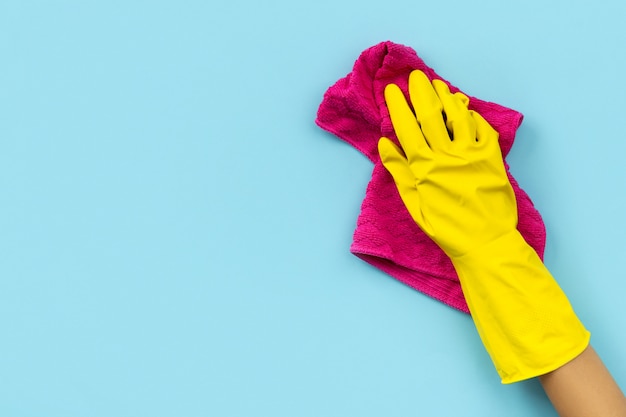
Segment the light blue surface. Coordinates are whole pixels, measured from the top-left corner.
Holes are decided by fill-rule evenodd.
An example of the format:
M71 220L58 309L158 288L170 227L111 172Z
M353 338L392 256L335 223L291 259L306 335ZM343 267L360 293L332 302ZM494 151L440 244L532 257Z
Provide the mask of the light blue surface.
M502 387L468 317L413 291L352 256L347 250L372 166L360 153L313 125L317 107L326 88L347 73L362 50L385 39L413 46L429 65L468 93L522 111L526 116L509 159L514 174L544 215L549 234L546 261L593 335L593 343L622 387L626 387L626 275L623 268L626 251L625 81L626 2L525 2L315 1L225 1L49 1L3 0L0 11L0 417L147 416L555 416L537 381Z

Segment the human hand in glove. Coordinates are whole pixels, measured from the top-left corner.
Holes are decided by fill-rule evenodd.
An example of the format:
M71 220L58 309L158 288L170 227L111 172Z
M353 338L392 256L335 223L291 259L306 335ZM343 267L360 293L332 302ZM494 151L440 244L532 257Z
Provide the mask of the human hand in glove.
M570 361L584 351L589 342L589 333L578 319L565 295L538 256L517 230L517 208L514 193L507 176L498 142L498 134L479 114L468 109L469 99L461 93L452 94L442 80L430 81L422 71L415 71L410 74L409 83L410 105L397 85L389 84L385 90L385 98L399 145L384 137L379 140L379 153L384 166L392 175L403 202L418 226L437 243L450 258L459 277L465 298L482 341L504 383L510 383L548 373Z

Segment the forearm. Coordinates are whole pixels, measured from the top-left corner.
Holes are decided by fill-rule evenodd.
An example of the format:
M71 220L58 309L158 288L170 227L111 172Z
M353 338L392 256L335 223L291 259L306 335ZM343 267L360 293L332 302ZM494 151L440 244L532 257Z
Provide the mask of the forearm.
M626 417L626 398L593 348L589 346L583 353L565 365L539 378L545 391L558 413L562 417Z

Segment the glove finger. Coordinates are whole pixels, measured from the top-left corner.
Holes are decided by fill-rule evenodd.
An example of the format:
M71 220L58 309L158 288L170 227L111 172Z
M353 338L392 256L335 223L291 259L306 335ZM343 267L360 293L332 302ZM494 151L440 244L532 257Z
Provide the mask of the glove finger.
M452 94L449 89L446 83L440 80L434 80L432 84L442 104L446 117L446 125L448 130L451 134L452 140L458 144L474 144L476 137L476 124L474 120L471 116L467 106L469 102L468 98L462 94Z
M414 172L411 170L411 166L399 147L386 137L381 137L378 143L378 148L382 163L387 170L392 175L401 195L410 194L416 191L416 187L417 179Z
M475 141L482 146L486 146L492 144L498 144L499 133L478 113L476 111L470 110L470 115L474 121L476 128L476 137Z
M431 152L414 115L407 102L402 92L398 86L394 84L390 84L386 86L384 93L389 112L394 129L405 155L411 165L419 160L427 157Z
M408 161L404 156L401 149L390 140L382 136L378 143L379 155L384 166L391 175L396 185L399 194L405 206L416 223L424 230L428 225L423 216L420 206L420 199L416 185L418 180L411 168Z
M416 117L426 140L433 151L449 149L450 144L450 138L443 119L443 106L430 81L422 71L416 70L409 75L409 92Z
M469 97L464 94L460 92L457 92L453 94L467 107L469 106Z

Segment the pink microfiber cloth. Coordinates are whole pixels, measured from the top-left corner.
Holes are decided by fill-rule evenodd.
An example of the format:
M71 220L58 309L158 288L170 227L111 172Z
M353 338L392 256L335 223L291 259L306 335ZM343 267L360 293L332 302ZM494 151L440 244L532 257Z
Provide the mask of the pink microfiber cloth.
M385 86L390 83L396 83L407 96L407 85L410 72L416 69L422 70L430 79L442 79L419 58L414 50L408 47L390 42L383 42L364 51L354 64L353 71L328 89L318 111L316 124L352 145L368 157L374 164L373 174L367 188L351 246L352 253L404 283L444 303L464 312L469 313L458 278L451 262L445 254L415 223L401 200L391 176L381 163L377 149L377 143L381 135L396 139L383 94ZM516 131L523 118L522 114L514 110L469 96L470 100L469 108L478 112L499 132L499 141L504 157L511 150ZM530 245L543 257L546 234L542 219L529 197L519 186L505 164L510 181L514 189L517 200L519 219L518 229ZM451 92L460 90L450 85Z

